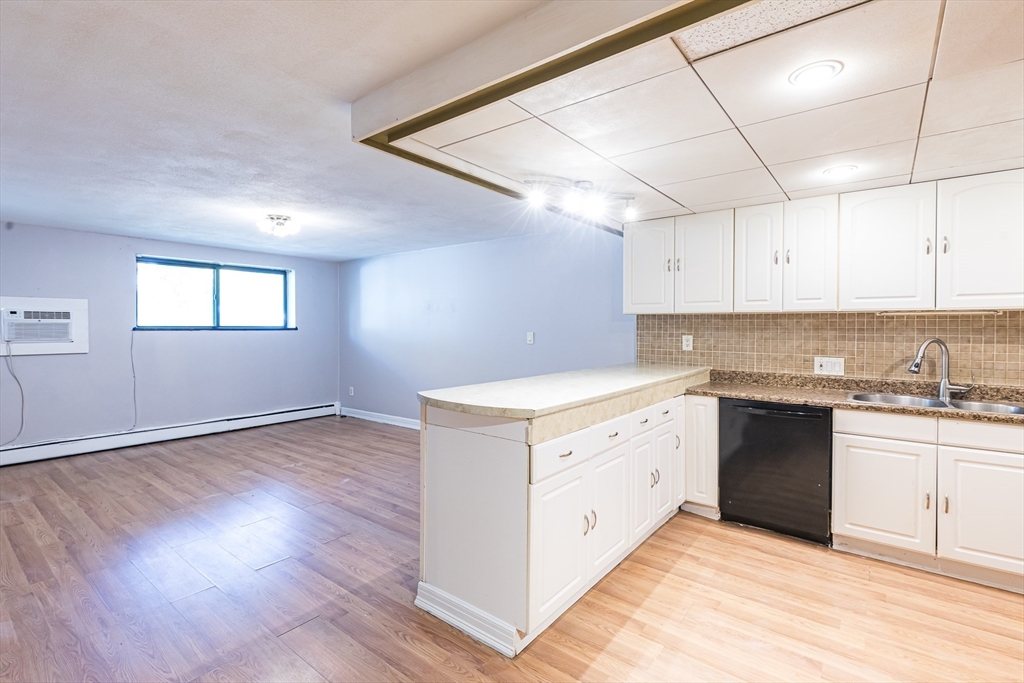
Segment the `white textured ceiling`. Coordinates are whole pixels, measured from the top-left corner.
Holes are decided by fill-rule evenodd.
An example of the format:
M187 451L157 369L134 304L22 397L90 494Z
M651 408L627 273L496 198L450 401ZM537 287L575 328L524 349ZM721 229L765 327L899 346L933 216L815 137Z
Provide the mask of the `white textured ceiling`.
M351 142L349 102L480 36L541 3L535 0L444 0L311 2L35 1L0 1L0 220L341 259L506 236L541 229L537 218L524 217L519 202ZM285 240L259 234L253 221L270 211L291 214L305 225L301 233Z

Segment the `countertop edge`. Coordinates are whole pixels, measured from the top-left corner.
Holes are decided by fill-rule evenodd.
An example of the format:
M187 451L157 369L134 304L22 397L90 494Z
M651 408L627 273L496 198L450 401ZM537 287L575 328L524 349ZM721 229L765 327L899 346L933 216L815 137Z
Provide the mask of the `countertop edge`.
M846 397L847 391L839 389L808 389L759 385L739 385L731 383L717 383L714 381L686 388L686 395L791 403L798 400L801 404L823 407L943 418L948 419L1016 425L1024 425L1024 416L998 413L986 413L946 408L935 408L864 403L851 401ZM821 397L822 392L835 393L834 397Z

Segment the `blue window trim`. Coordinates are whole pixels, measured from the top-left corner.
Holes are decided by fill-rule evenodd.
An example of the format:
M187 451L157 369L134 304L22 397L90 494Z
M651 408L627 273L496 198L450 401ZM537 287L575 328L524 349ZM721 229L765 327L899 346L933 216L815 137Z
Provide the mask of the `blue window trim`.
M133 330L144 331L272 331L295 331L298 327L289 327L288 323L290 315L288 281L289 271L285 269L229 264L137 255L135 262L212 270L214 279L213 286L213 308L214 326L138 326L138 289L136 295L136 324ZM221 270L228 270L272 274L281 276L283 285L283 314L284 324L280 326L233 326L221 325L219 320L220 286L220 274Z

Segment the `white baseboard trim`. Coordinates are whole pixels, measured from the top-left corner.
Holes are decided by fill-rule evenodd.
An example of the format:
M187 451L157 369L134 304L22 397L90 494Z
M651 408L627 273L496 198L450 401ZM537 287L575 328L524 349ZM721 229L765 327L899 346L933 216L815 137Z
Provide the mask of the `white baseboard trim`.
M421 581L418 585L417 597L414 604L420 608L457 628L473 638L510 658L515 656L517 633L512 625L505 623L436 587Z
M262 414L225 418L203 422L146 429L120 433L98 435L57 441L6 447L0 450L0 466L9 465L126 447L242 429L338 414L334 403L320 406L301 408Z
M687 512L713 520L721 520L721 513L719 508L693 503L685 502L679 507L682 511Z
M347 417L351 417L359 419L418 430L420 429L420 421L416 419L407 418L372 412L349 408L341 407L339 414Z

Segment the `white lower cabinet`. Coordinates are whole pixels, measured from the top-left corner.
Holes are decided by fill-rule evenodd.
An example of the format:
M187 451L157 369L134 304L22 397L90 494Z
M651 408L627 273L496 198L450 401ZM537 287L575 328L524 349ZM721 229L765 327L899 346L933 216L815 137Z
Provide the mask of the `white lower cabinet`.
M713 397L685 396L685 422L684 433L685 455L685 502L718 508L718 399Z
M655 429L653 439L653 469L655 477L652 493L653 518L657 520L672 512L675 507L672 485L673 477L673 462L675 455L675 432L674 425L670 422Z
M610 564L627 549L630 543L629 511L630 491L630 454L628 444L624 444L594 457L591 463L591 485L590 530L588 536L588 578L595 575Z
M674 402L674 420L675 434L672 485L675 506L679 508L685 501L686 496L685 455L685 397L679 397Z
M630 542L642 537L654 523L653 502L655 481L654 474L654 438L652 431L630 439L631 494L630 509Z
M1016 573L1024 572L1024 455L1019 454L940 446L938 452L938 556Z
M836 434L833 446L833 533L921 552L933 552L935 537L935 506L936 445Z
M538 484L530 486L529 522L529 624L537 626L554 613L588 582L588 550L586 539L590 525L589 463L584 463L556 475Z

